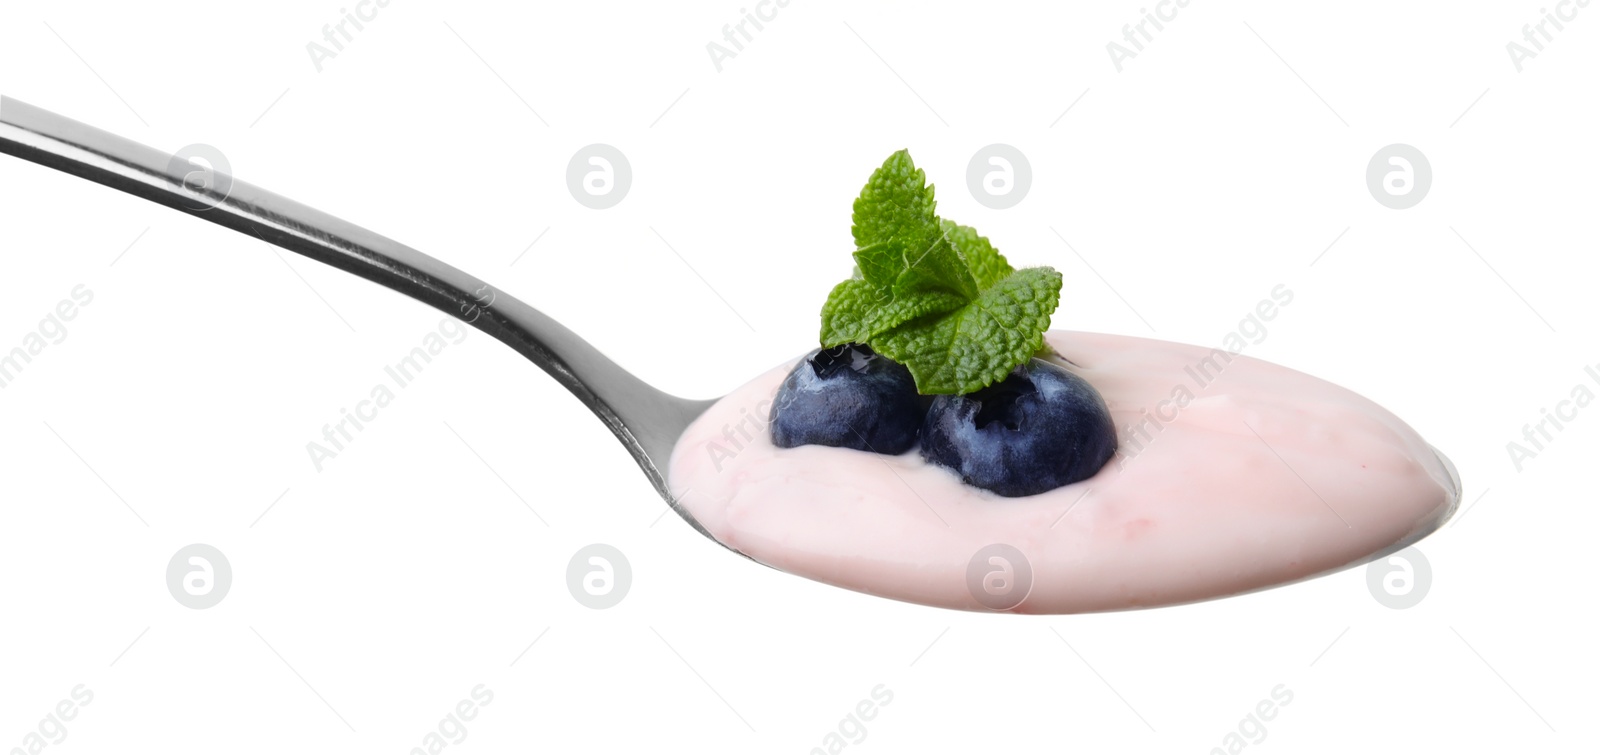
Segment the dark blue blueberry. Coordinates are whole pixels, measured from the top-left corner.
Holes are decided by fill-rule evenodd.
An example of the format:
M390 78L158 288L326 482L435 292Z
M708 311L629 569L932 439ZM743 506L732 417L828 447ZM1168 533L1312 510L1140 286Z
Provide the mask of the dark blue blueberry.
M915 444L925 410L908 369L877 354L865 345L849 344L812 351L796 365L778 390L770 415L770 432L774 445L787 448L810 444L849 448L893 455L904 453Z
M1035 358L1000 382L966 395L940 395L926 414L922 430L922 455L929 461L956 471L966 483L1009 497L1033 495L1091 477L1112 457L1117 445L1114 423L1102 398L1086 380L1063 368Z

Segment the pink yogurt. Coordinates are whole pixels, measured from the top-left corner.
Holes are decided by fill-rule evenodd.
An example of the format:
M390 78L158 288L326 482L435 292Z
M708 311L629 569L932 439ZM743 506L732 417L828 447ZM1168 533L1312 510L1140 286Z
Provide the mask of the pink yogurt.
M824 446L775 447L765 429L770 402L793 363L778 366L720 400L682 435L669 464L669 483L687 510L719 541L769 566L836 586L903 601L956 609L1056 614L1153 607L1234 595L1329 573L1401 549L1438 528L1458 506L1461 485L1452 465L1395 415L1349 390L1300 372L1242 355L1151 339L1053 330L1045 335L1062 365L1088 380L1103 395L1118 429L1119 453L1092 478L1032 496L1009 499L962 483L954 473L924 461L917 448L896 457Z

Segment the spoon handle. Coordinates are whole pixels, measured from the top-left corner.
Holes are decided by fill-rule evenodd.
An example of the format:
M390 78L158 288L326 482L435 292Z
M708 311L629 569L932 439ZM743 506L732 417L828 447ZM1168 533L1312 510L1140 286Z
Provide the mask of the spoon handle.
M0 152L65 172L244 233L384 286L455 316L503 342L539 366L580 399L612 430L668 500L664 470L673 444L684 428L711 402L688 400L665 394L628 373L572 331L519 300L454 267L366 229L220 173L211 174L203 187L185 183L200 167L194 163L8 97L0 96Z

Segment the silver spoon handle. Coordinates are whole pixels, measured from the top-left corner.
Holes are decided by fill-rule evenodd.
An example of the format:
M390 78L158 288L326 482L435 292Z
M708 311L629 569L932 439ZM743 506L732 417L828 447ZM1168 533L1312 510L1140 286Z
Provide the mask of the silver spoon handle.
M504 343L535 363L585 403L620 439L661 492L667 494L663 467L680 432L711 402L687 400L665 394L631 375L567 328L519 300L458 269L379 234L223 174L217 174L204 186L185 185L198 166L188 161L8 97L0 96L0 152L68 173L244 233L387 287L459 318Z

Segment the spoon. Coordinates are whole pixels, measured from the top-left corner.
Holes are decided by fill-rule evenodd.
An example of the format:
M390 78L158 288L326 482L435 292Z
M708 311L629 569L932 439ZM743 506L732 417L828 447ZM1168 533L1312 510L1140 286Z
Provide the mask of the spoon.
M674 446L685 429L716 400L690 400L668 394L633 376L565 326L523 302L461 270L379 234L208 168L203 185L188 181L202 167L189 161L5 96L0 96L0 151L196 216L366 279L455 316L511 347L555 378L599 417L631 454L653 486L672 509L700 533L720 544L670 492L665 472Z
M368 230L237 180L222 170L150 148L9 98L0 97L0 151L180 210L351 273L445 311L512 347L569 389L611 429L670 507L699 533L756 563L860 592L945 608L1051 614L1152 607L1225 597L1307 579L1393 554L1435 531L1458 507L1462 485L1453 465L1394 415L1346 389L1278 365L1190 345L1113 335L1048 331L1052 349L1105 394L1134 459L1082 482L1002 502L913 453L894 458L811 444L781 451L761 438L762 417L790 365L782 365L718 400L691 400L667 394L636 378L557 321L459 269ZM1289 305L1294 293L1281 285L1257 306ZM1228 388L1208 394L1203 388L1228 364ZM917 490L939 491L937 510ZM1173 379L1199 381L1197 395ZM700 490L692 500L671 490ZM1073 510L1092 491L1096 502ZM1182 423L1175 413L1192 402Z

